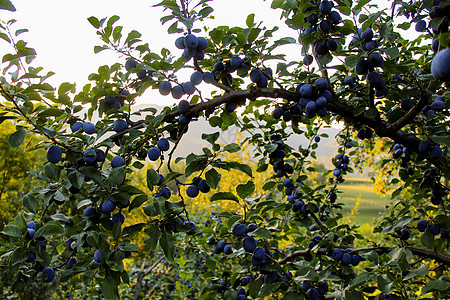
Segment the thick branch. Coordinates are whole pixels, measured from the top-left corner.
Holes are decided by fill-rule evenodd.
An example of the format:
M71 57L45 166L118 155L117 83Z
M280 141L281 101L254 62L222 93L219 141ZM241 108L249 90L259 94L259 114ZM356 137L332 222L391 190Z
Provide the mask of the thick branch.
M430 250L411 246L404 247L412 252L413 254L424 258L428 258L444 264L450 267L450 257ZM371 248L366 248L352 249L351 253L363 252L368 251L374 251L379 254L383 254L388 253L397 248L398 247L369 247ZM291 261L297 257L304 256L310 253L310 249L305 249L307 250L302 250L296 251L288 255L284 258L278 261L280 265ZM317 255L323 255L327 254L327 250L322 248L317 251Z
M396 126L401 126L402 123L409 120L415 112L407 113L400 123L393 125L376 117L372 117L363 113L355 117L354 115L355 107L334 100L327 104L327 109L331 112L338 114L343 117L349 117L371 128L381 137L388 137L397 143L405 146L410 150L419 153L419 148L420 140L413 134L407 133L401 130L394 130ZM190 117L197 117L202 110L213 109L223 104L232 102L241 103L247 99L252 100L259 98L266 98L283 99L291 101L298 101L299 96L293 92L284 89L274 88L251 88L253 89L234 91L223 95L206 102L202 102L192 106L187 114ZM139 129L152 121L141 121L135 123L135 125L124 131L114 135L110 138L118 137L133 129ZM440 167L440 165L449 166L450 162L446 157L436 160L429 159L435 166ZM174 111L164 116L164 122L171 122L180 115L178 111ZM418 110L423 100L421 99L418 104L412 110Z
M404 115L395 122L386 128L386 132L395 132L399 130L412 121L422 110L427 104L429 99L431 95L428 93L423 93L420 98L418 102Z

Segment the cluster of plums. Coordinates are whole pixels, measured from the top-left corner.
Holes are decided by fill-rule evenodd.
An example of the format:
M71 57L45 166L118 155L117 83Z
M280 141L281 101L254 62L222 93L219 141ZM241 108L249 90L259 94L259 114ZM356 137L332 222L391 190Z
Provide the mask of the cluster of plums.
M214 78L221 81L224 85L231 86L232 84L232 76L231 74L237 71L238 75L242 77L246 77L251 67L250 61L246 57L242 58L238 56L235 56L230 59L223 62L221 61L216 62L212 71L211 74ZM267 80L265 85L267 87Z
M423 109L424 114L428 117L431 115L437 115L437 112L439 112L445 109L446 107L445 98L442 96L437 96L430 105L425 106ZM450 59L448 62L450 63Z
M81 122L77 121L71 126L71 130L73 133L78 132L83 132L87 134L92 134L96 133L97 130L95 125L93 123L89 122Z
M129 93L129 91L124 89L120 91L120 95L114 96L106 96L100 103L100 105L105 109L103 110L107 111L111 109L120 109L125 105L125 101L126 97Z
M314 84L306 83L300 83L296 89L296 93L300 98L298 103L300 107L305 109L305 114L307 118L312 118L316 116L323 117L327 116L327 110L326 106L332 99L332 94L327 90L328 86L328 81L324 78L319 78L314 81Z
M205 55L204 51L208 46L208 41L202 37L198 37L193 34L188 34L185 36L177 38L175 42L175 46L180 49L184 50L182 55L188 62L192 58L197 61L203 60Z
M413 175L414 173L414 168L412 167L407 168L410 161L411 157L407 147L404 146L400 144L395 144L393 147L393 158L396 159L401 158L401 166L408 169L407 170L407 174L409 175Z
M136 74L139 79L143 79L147 77L151 77L154 72L155 71L151 70L147 69L148 70L142 70L137 72ZM135 60L136 59L131 58L127 60L125 64L125 68L127 71L131 71L133 69L137 68L137 64ZM128 93L124 91L125 92L121 92L121 95L126 96L128 95Z
M148 151L147 154L148 158L152 161L154 161L158 160L161 156L161 152L168 151L170 147L169 141L165 138L160 138L157 142L156 146L151 147Z
M200 177L195 177L192 183L187 187L186 192L187 196L193 198L197 197L199 194L199 192L206 193L210 192L210 188L206 180Z
M41 236L34 240L35 231L36 227L36 221L28 221L26 225L27 229L26 239L31 241L30 246L38 245L41 249L41 251L45 251L47 246L43 245L45 238ZM50 267L42 268L42 266L38 265L35 266L41 271L44 276L43 280L45 281L43 282L49 283L53 281L55 277L55 273L54 269ZM29 251L28 257L26 261L27 263L31 263L35 261L36 259L36 253L33 251Z
M171 94L174 99L180 99L184 95L192 95L195 91L195 86L199 85L203 81L206 83L213 83L215 80L214 75L210 72L205 72L203 73L199 71L194 71L191 75L189 81L179 84L172 86L171 82L167 80L163 80L159 85L159 91L161 95L167 95Z
M434 145L428 140L423 140L425 141L421 141L419 145L419 152L429 156L432 159L438 159L442 157L443 156L443 152L441 147L438 145Z
M303 281L301 287L304 290L311 300L316 300L320 298L323 298L328 291L329 287L327 282L322 282L317 284L317 286L314 286L311 282L307 281Z
M343 265L350 265L357 266L360 262L362 259L357 253L353 254L351 253L353 249L349 249L343 250L339 248L335 248L331 254L331 258L337 261L341 261Z
M268 86L268 82L272 77L273 73L271 68L266 68L262 70L255 68L250 73L250 80L254 83L256 83L257 87L261 87L263 88Z
M356 68L356 72L358 75L362 75L366 76L366 80L371 86L375 88L375 95L378 97L382 97L386 95L388 91L386 85L386 81L382 77L374 68L383 68L384 59L379 52L375 51L378 47L377 42L373 40L374 34L372 28L368 28L363 32L359 31L354 37L351 44L357 46L360 51L366 51L369 53L368 58L363 58L357 63ZM355 84L350 76L345 84L352 86Z
M317 2L318 6L308 7L305 11L310 12L305 18L304 21L310 25L308 27L304 27L299 38L299 42L302 43L302 37L304 36L313 34L318 31L327 34L331 31L333 31L335 26L341 22L342 18L338 11L333 10L333 3L326 0L324 1ZM327 54L330 51L336 51L338 47L338 43L332 39L327 40L318 40L314 45L314 50L319 56ZM304 59L304 63L308 65L313 62L310 56L306 56L306 62Z
M349 157L348 156L341 153L338 153L335 158L336 160L336 164L335 162L336 168L333 172L333 175L337 177L339 177L342 175L342 171L344 171L345 172L348 168L349 161Z
M430 224L427 220L420 220L417 224L417 228L420 232L424 232L428 229L432 235L436 235L440 234L442 239L448 238L449 236L449 231L447 231L441 228L440 224L438 222L434 222Z
M283 141L280 135L273 135L271 138L272 143L276 144L276 149L269 154L269 162L273 167L273 171L279 176L284 176L287 174L291 174L295 171L292 165L284 161L286 154L284 150L285 146Z

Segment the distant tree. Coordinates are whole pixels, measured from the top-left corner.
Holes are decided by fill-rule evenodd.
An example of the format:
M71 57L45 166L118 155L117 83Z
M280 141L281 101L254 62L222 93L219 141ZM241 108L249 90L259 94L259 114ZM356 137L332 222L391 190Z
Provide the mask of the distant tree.
M16 215L22 210L22 198L38 184L38 180L27 172L31 170L37 169L45 157L45 153L41 151L32 151L38 140L36 137L29 137L27 142L19 147L13 148L9 145L8 140L11 134L16 131L13 124L8 121L4 121L0 126L0 155L2 158L0 161L0 205L2 208L0 211L0 229L7 223L13 220Z

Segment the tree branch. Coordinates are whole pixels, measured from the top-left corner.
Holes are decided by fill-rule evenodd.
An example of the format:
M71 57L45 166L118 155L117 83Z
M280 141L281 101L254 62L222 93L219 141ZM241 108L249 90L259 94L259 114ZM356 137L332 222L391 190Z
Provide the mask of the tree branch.
M338 114L343 117L357 118L356 122L361 123L373 129L379 137L388 137L397 143L405 146L410 150L419 153L419 145L421 141L413 134L407 133L399 129L395 130L396 127L401 127L404 122L408 121L414 116L414 112L405 115L405 118L401 118L395 126L376 117L372 117L363 113L355 117L354 113L355 107L338 101L334 100L327 104L327 109L331 112ZM191 107L186 115L189 117L198 117L201 112L209 109L213 109L223 104L234 102L239 103L248 99L252 101L258 98L263 98L284 99L290 101L298 101L299 97L296 93L284 89L274 88L259 88L255 87L250 89L244 90L233 91L224 95L216 97L209 101L196 104ZM111 136L111 138L119 137L133 129L138 129L151 122L151 120L143 120L126 130ZM438 168L442 169L442 165L449 166L450 162L446 157L437 160L427 159ZM174 111L165 115L163 121L166 122L173 122L179 115L179 111ZM420 107L426 99L421 100L412 110L420 110Z
M405 248L411 251L415 255L426 258L429 258L442 263L450 267L450 257L443 254L439 253L426 249L410 246L406 246ZM398 247L372 247L368 248L362 248L354 249L349 253L355 253L369 251L374 251L379 254L383 254L388 253L397 248ZM299 256L304 256L310 253L310 249L305 249L307 250L302 250L296 251L282 259L278 261L279 265L284 264ZM322 248L317 251L317 255L323 255L327 254L327 250Z

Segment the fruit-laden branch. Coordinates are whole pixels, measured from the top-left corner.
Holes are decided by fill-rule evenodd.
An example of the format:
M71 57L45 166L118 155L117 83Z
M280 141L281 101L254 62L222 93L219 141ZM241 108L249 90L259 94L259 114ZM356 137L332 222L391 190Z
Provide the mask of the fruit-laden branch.
M4 97L8 101L12 102L19 115L20 115L25 119L27 123L31 124L35 130L40 132L41 133L47 138L52 141L53 144L66 148L75 152L79 152L80 151L76 151L71 148L60 142L54 137L49 135L44 131L41 128L43 127L36 124L29 115L26 114L20 107L16 101L14 95L13 95L8 91L4 87L1 83L0 85L0 95Z
M395 132L399 130L412 121L422 110L427 104L431 96L429 93L423 93L420 98L418 102L404 115L386 128L386 132Z
M442 263L450 267L450 257L443 254L439 253L426 249L410 246L406 246L405 248L411 251L415 255L425 258L429 258ZM361 252L374 251L380 254L384 254L388 253L397 248L398 247L378 247L374 247L353 249L349 254ZM277 262L281 265L287 263L293 260L294 258L307 255L311 252L307 249L303 250L296 251L288 255L282 259ZM318 255L327 255L327 250L321 248L315 253Z
M327 104L327 110L337 114L343 117L348 117L354 120L355 123L360 123L373 129L378 136L391 138L395 143L401 144L410 150L419 153L419 145L421 141L414 134L410 134L398 129L404 126L404 122L411 120L420 113L424 101L427 101L428 97L424 95L413 109L402 118L392 124L375 117L368 116L365 112L355 117L354 115L355 107L334 100ZM197 117L201 111L210 110L226 103L244 103L248 99L252 101L258 98L264 98L283 99L294 102L298 101L300 96L293 92L284 89L274 88L257 88L255 87L247 90L232 91L221 96L216 97L209 101L192 105L187 114L188 117ZM427 159L438 168L449 169L450 161L445 157L438 159L432 159L428 157ZM115 134L111 138L119 137L133 129L138 129L151 122L147 120L143 120L137 122L125 131ZM164 122L173 122L180 114L177 110L164 116ZM449 174L445 174L447 178Z

